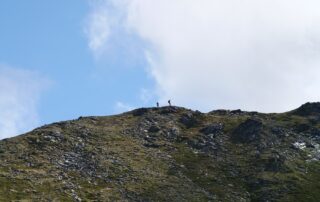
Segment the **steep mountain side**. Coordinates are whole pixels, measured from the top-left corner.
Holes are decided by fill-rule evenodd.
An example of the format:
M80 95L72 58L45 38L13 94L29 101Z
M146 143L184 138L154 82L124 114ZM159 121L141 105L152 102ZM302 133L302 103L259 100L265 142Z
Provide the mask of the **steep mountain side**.
M308 103L290 112L279 114L265 114L254 112L219 110L203 113L178 107L143 108L115 116L103 117L81 117L76 120L61 122L47 125L20 136L0 141L0 201L30 200L35 201L320 201L320 103Z

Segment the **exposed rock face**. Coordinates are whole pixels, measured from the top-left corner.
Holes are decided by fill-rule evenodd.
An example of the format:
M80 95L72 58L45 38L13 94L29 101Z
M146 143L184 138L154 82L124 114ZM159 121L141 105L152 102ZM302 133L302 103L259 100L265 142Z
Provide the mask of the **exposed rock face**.
M148 130L150 132L156 132L160 131L160 127L156 125L152 125Z
M236 128L235 129L232 134L232 137L235 142L245 143L249 143L253 141L257 141L260 137L260 135L262 132L262 122L258 120L253 119L249 119L242 123Z
M223 129L223 124L221 123L215 123L211 124L207 126L206 127L201 129L200 132L205 134L206 135L212 134L216 134L222 131Z
M140 109L133 110L132 113L134 116L141 116L146 113L147 113L148 109L146 108L138 108Z
M297 109L293 111L293 114L303 116L315 115L320 116L320 102L317 102L313 103L307 103L303 105Z
M137 109L120 115L107 117L81 117L75 120L56 123L42 127L21 136L0 141L0 201L319 201L320 171L320 124L318 103L308 103L296 110L281 114L263 114L238 110L217 110L206 114L178 107L148 108Z
M188 128L190 128L197 125L199 122L199 121L201 114L201 113L197 111L195 112L189 112L182 114L181 119L180 117L180 122Z

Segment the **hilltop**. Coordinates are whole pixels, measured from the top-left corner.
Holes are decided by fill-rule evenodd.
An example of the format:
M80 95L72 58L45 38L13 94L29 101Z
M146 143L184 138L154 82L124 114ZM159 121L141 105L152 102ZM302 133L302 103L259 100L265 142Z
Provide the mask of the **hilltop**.
M0 141L0 201L17 201L21 200L42 201L320 201L320 103L308 103L290 112L275 114L269 114L236 110L219 110L203 113L179 107L141 108L115 116L95 117L81 117L77 120L65 121L43 126L23 135Z

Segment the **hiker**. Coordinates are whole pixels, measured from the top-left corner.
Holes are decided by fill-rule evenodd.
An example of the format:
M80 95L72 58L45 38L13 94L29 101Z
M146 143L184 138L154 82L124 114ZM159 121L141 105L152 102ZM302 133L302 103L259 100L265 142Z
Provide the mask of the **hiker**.
M155 103L157 104L157 108L159 108L159 102Z
M168 103L170 107L171 105L171 100L168 100Z

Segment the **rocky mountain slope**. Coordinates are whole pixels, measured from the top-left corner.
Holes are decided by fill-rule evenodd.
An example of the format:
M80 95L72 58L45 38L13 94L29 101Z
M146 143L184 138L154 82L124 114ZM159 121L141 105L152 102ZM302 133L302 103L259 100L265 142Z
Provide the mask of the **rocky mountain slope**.
M0 201L172 201L320 201L320 103L308 103L295 110L279 114L265 114L254 112L219 110L203 113L178 107L148 108L137 109L120 115L105 117L81 117L76 120L61 122L47 125L20 136L0 141Z

